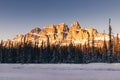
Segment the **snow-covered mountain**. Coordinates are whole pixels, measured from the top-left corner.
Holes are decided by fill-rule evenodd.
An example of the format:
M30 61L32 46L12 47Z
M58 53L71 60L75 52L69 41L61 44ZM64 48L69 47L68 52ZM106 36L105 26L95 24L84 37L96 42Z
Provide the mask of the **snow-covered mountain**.
M14 43L15 46L18 43L26 41L24 42L30 42L34 44L36 41L39 46L42 44L43 41L46 45L48 40L49 40L50 44L60 44L61 46L63 45L67 45L71 43L71 42L76 45L78 44L82 44L82 45L87 43L88 42L88 38L89 38L91 42L93 38L94 39L96 43L94 44L98 45L102 46L103 44L101 45L101 41L102 43L105 39L107 41L109 40L109 36L106 34L101 33L97 32L97 30L93 28L85 28L81 27L77 21L76 21L72 23L69 27L64 23L53 25L55 24L49 25L47 26L49 27L41 27L43 28L36 27L31 30L25 34L23 35L24 34L20 34L16 35L12 40L9 40ZM8 43L8 41L6 41L5 43L4 41L4 45Z

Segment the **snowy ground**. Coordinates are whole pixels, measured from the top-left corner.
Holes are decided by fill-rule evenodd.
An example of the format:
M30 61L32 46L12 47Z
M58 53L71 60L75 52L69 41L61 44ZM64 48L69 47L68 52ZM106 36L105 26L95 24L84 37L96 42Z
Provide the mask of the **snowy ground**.
M97 63L93 63L91 64L0 64L0 80L120 80L120 64L113 64Z

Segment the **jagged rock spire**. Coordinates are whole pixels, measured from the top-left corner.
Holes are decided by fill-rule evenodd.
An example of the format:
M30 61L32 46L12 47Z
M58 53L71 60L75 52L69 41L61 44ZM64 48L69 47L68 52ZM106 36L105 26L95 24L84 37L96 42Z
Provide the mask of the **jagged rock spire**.
M78 22L79 21L76 21L72 23L71 26L80 26Z
M81 28L78 22L79 21L76 21L72 23L70 27L70 29L77 29Z

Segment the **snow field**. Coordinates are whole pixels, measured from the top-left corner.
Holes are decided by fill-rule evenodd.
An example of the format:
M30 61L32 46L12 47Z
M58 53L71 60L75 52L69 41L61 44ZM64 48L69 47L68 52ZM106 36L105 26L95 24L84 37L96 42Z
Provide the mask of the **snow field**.
M0 80L120 80L120 64L118 63L119 64L115 63L113 64L101 63L93 63L89 64L0 64Z

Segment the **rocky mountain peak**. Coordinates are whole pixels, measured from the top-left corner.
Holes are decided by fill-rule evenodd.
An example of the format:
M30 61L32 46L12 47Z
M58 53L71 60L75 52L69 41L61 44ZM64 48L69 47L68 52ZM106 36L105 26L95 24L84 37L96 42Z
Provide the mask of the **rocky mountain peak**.
M90 38L91 41L93 36L94 36L94 39L97 40L104 40L104 36L101 32L101 34L98 33L96 29L92 28L82 28L77 21L76 21L72 23L70 27L69 27L64 23L62 23L54 25L55 24L48 25L48 27L42 27L41 29L38 27L33 28L32 30L24 35L18 35L12 40L10 41L17 42L24 41L21 39L23 39L25 35L26 38L24 39L28 39L25 41L27 41L30 42L28 41L35 43L33 42L38 42L39 45L41 45L41 42L47 43L47 39L49 38L50 44L53 44L66 45L71 43L71 41L75 44L83 44L87 43L88 35L89 32ZM106 40L109 40L109 38L110 37L106 36Z
M30 32L31 33L38 33L42 30L38 27L33 28Z
M68 30L68 28L66 24L64 23L59 23L61 24L57 24L56 27L58 33L60 33Z
M14 39L23 38L25 36L21 34L19 34L15 36Z
M72 26L79 26L79 25L78 21L74 21L71 25Z
M74 30L79 29L81 28L78 22L79 21L76 21L72 23L70 27L70 30Z

